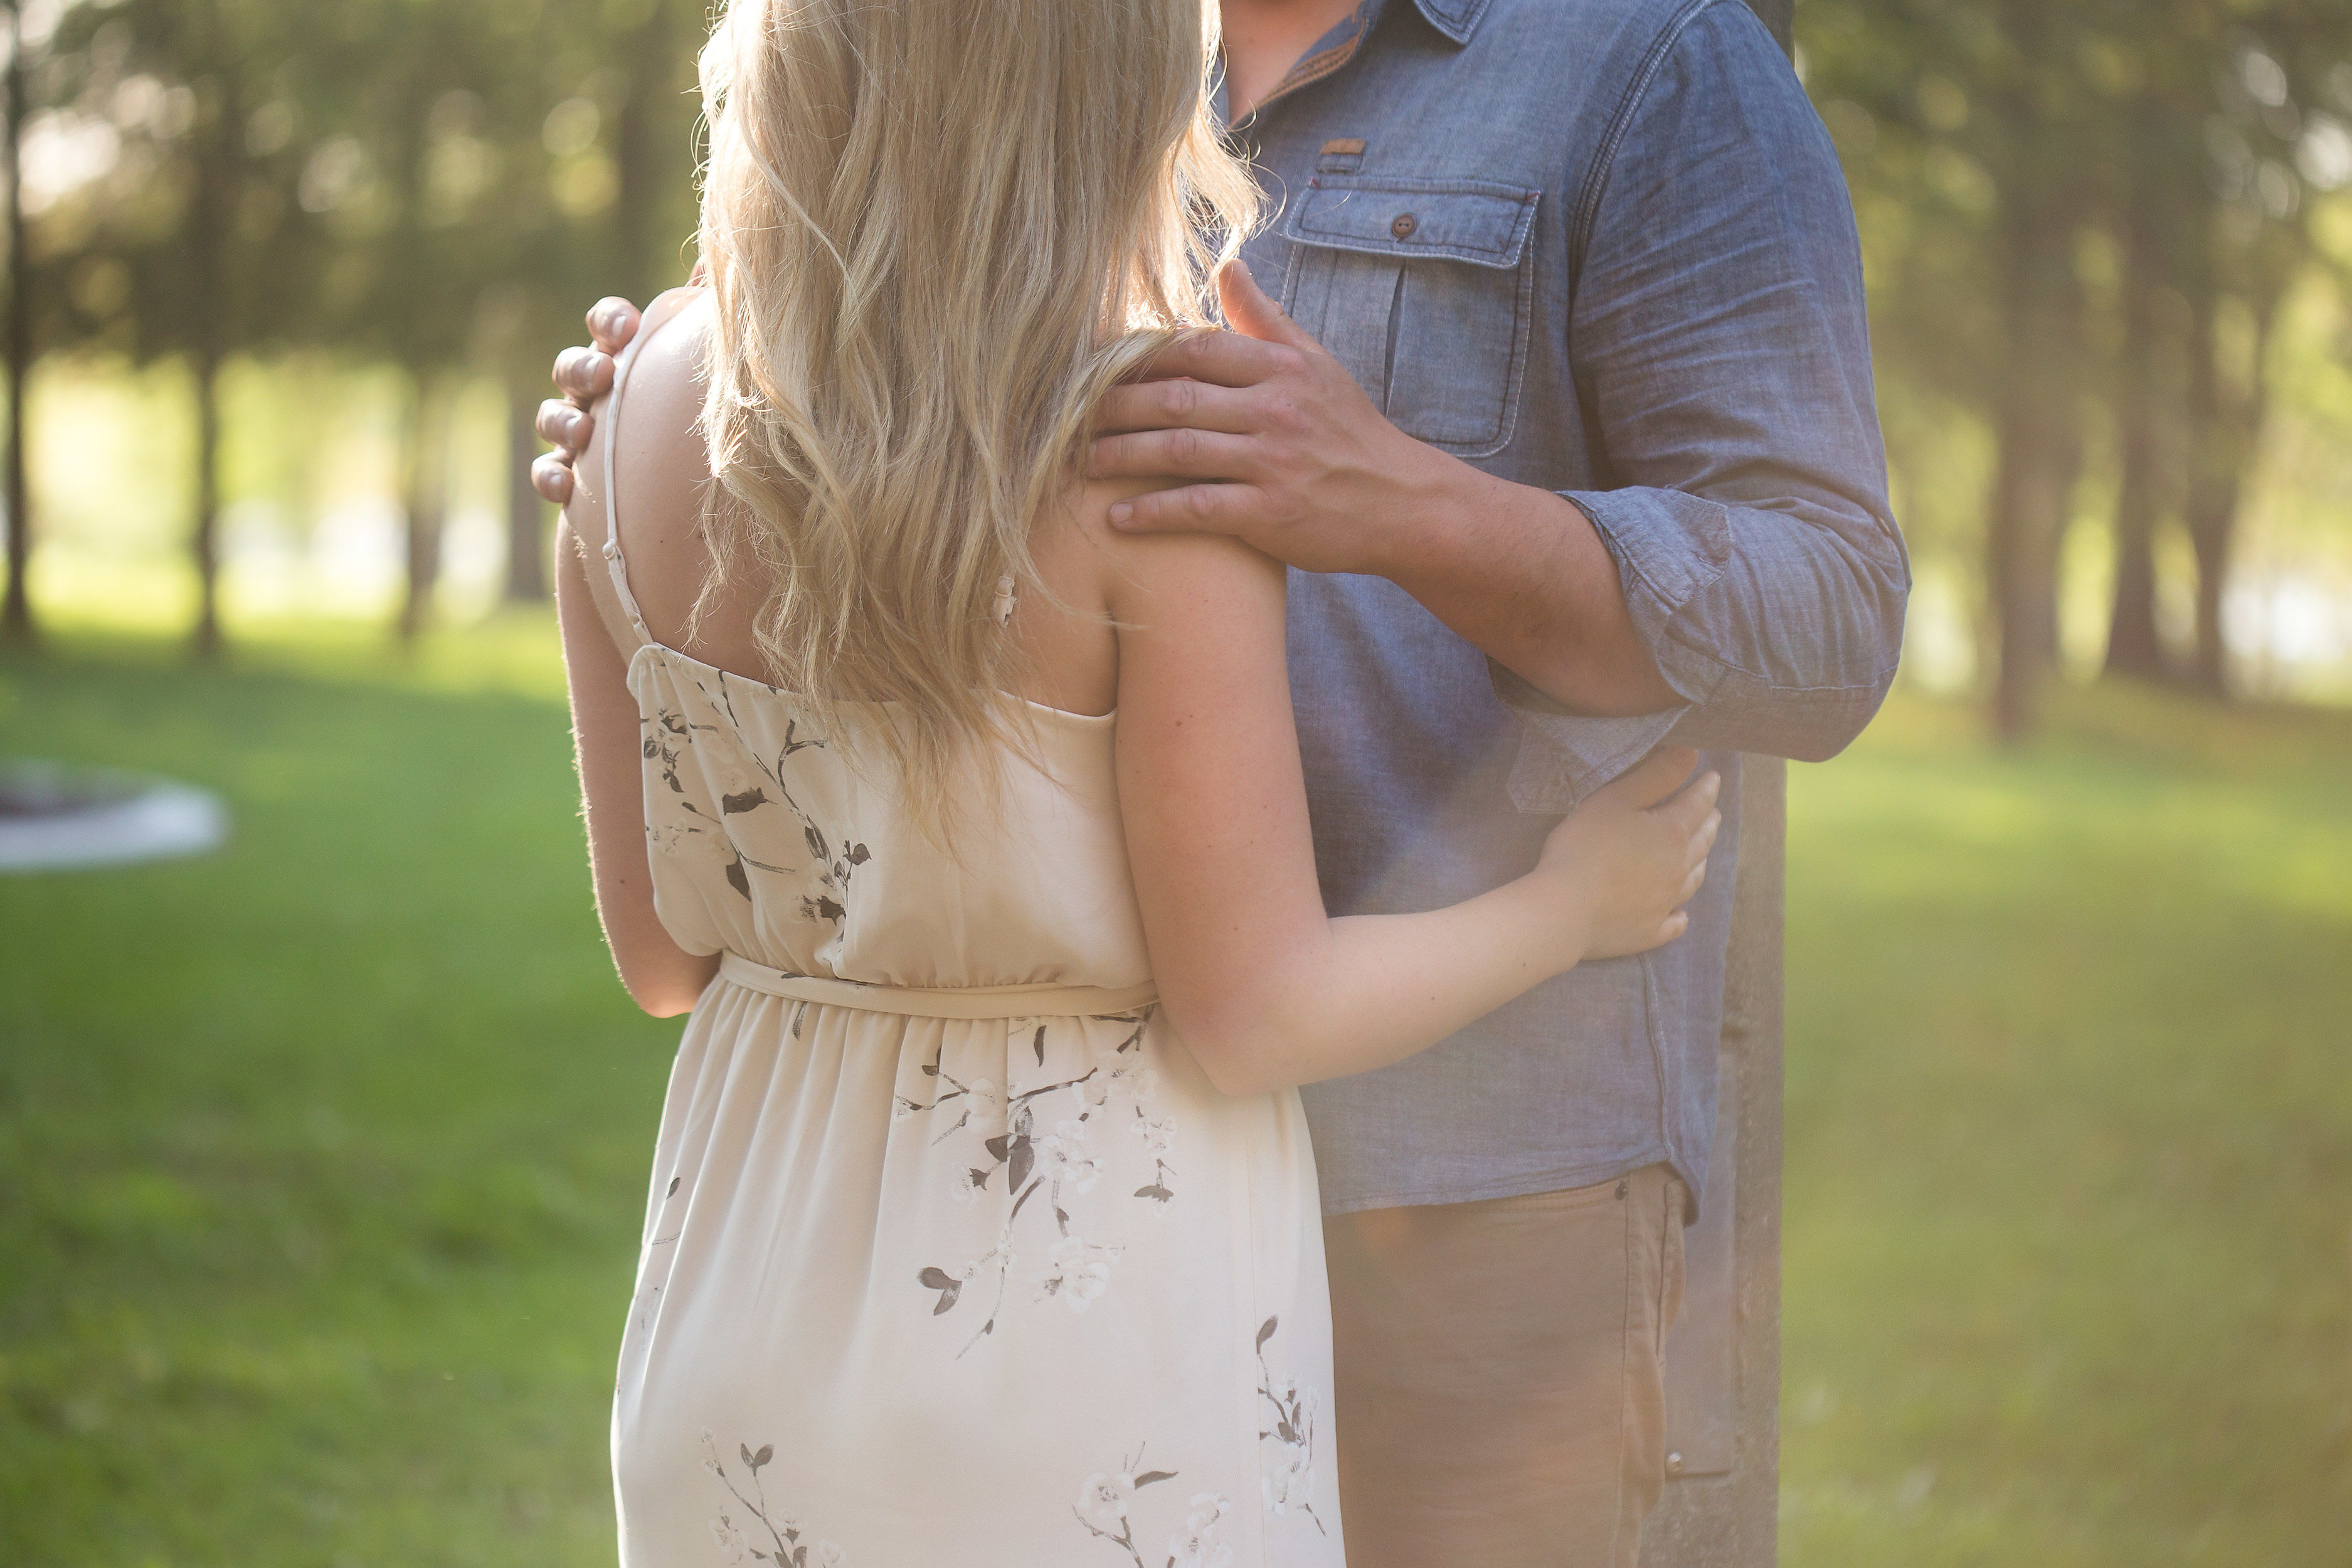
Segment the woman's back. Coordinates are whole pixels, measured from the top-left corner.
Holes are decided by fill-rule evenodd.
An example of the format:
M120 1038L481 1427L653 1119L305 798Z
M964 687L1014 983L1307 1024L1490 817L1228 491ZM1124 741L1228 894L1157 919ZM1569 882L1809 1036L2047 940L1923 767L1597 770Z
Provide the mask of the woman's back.
M687 1562L715 1538L728 1562L1019 1564L1093 1558L1339 1568L1336 1475L1319 1410L1328 1386L1328 1334L1312 1159L1297 1094L1221 1095L1160 1017L1123 836L1112 737L1116 657L1097 578L1048 522L1039 573L1066 605L1017 605L1006 628L1044 624L1023 661L1046 689L1091 712L1026 701L1025 752L968 757L949 781L960 808L948 847L909 811L904 777L876 731L890 710L866 701L812 705L761 679L751 620L768 584L736 579L693 613L705 584L691 411L699 313L655 314L619 372L570 524L604 568L561 577L576 661L607 634L632 709L653 906L668 942L723 960L693 1005L666 1103L614 1415L624 1566ZM584 768L602 721L582 700L597 678L575 663ZM579 623L584 587L604 626Z
M1078 528L1041 528L1037 566L1059 605L1033 596L1006 618L1040 696L1022 705L1032 752L992 769L971 756L952 796L962 808L948 842L914 819L876 729L887 710L852 702L835 705L828 720L762 679L751 623L767 584L732 578L696 614L710 566L697 525L701 442L692 425L700 340L710 320L704 296L681 291L651 314L603 423L613 444L613 490L601 500L614 542L599 600L631 658L627 680L643 713L648 841L656 904L670 936L689 952L730 952L789 973L898 986L1136 985L1150 978L1122 835L1112 753L1117 647L1100 613L1100 587Z

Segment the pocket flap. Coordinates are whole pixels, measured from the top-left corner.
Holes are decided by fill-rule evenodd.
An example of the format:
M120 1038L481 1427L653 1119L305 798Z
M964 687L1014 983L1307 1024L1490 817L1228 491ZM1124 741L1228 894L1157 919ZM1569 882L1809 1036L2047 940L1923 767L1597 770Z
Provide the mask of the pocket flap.
M1444 258L1496 268L1517 267L1534 216L1539 192L1488 181L1372 178L1325 174L1318 176L1283 225L1283 235L1296 243L1407 258Z

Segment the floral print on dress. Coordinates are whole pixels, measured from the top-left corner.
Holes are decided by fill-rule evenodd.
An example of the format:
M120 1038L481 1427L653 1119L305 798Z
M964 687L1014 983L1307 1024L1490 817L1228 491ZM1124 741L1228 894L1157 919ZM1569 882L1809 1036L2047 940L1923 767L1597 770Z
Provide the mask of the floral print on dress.
M1279 1516L1295 1510L1314 1521L1319 1533L1328 1533L1312 1506L1315 1429L1319 1397L1317 1390L1292 1376L1276 1376L1268 1366L1265 1348L1278 1330L1279 1317L1268 1317L1257 1331L1255 1344L1260 1405L1271 1426L1260 1435L1264 1492L1267 1512Z
M845 1549L828 1540L809 1541L804 1522L767 1500L759 1472L773 1459L773 1445L764 1443L756 1452L746 1443L739 1444L739 1456L753 1490L748 1497L728 1473L711 1430L702 1431L703 1468L719 1479L734 1500L734 1508L721 1510L711 1521L711 1534L730 1565L754 1560L784 1568L848 1568Z
M1146 1500L1138 1500L1143 1489L1178 1478L1174 1470L1139 1470L1142 1454L1140 1450L1113 1472L1097 1472L1088 1476L1072 1510L1078 1522L1093 1537L1124 1551L1134 1568L1151 1568L1138 1533ZM1223 1494L1205 1492L1193 1494L1182 1526L1169 1536L1166 1548L1167 1568L1229 1568L1234 1560L1234 1547L1222 1540L1221 1522L1232 1506Z
M649 847L656 853L676 857L689 837L709 835L725 845L724 879L739 895L751 900L751 870L800 879L796 910L803 920L840 924L846 917L847 889L856 869L871 858L866 845L844 836L836 847L833 836L799 803L785 782L787 760L801 750L826 747L825 740L790 720L772 763L751 748L733 711L729 675L714 668L715 689L696 673L685 678L711 710L726 715L727 724L699 723L663 704L641 721L643 754L650 773L670 792L667 805L679 819L661 822L663 796L647 791ZM727 826L727 818L778 805L796 819L811 858L807 866L796 869L746 856ZM715 818L691 797L678 772L698 731L725 736L730 743L715 761L719 816ZM782 695L773 687L761 687L773 697Z
M1057 1300L1071 1312L1085 1312L1110 1289L1114 1266L1125 1251L1122 1241L1087 1236L1074 1218L1072 1205L1094 1192L1118 1161L1117 1151L1097 1138L1118 1117L1137 1131L1151 1165L1151 1177L1127 1196L1158 1215L1172 1199L1174 1119L1154 1114L1158 1073L1142 1066L1142 1046L1155 1009L1103 1018L1132 1026L1118 1045L1097 1053L1085 1071L1034 1089L980 1077L961 1080L944 1063L945 1040L920 1071L933 1082L928 1101L901 1094L894 1100L893 1121L925 1116L947 1122L929 1138L934 1147L956 1139L969 1152L948 1184L948 1198L970 1205L991 1194L1006 1206L992 1246L961 1265L930 1264L919 1270L917 1283L933 1293L929 1311L935 1318L957 1310L975 1283L991 1298L985 1315L957 1352L958 1360L994 1331L1020 1258L1013 1241L1022 1215L1042 1193L1053 1229L1031 1296L1034 1302ZM1031 1026L1028 1051L1041 1068L1046 1060L1047 1022ZM1076 1114L1057 1117L1045 1131L1046 1109L1062 1097ZM1089 1217L1117 1228L1117 1213L1102 1214L1099 1200Z

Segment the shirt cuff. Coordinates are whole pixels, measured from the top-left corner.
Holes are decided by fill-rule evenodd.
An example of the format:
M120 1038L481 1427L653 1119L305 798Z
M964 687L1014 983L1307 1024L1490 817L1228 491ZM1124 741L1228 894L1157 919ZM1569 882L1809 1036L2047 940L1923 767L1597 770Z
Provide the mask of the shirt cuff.
M1673 623L1699 594L1723 576L1731 560L1732 538L1728 510L1723 504L1681 491L1646 487L1608 491L1559 492L1587 515L1618 566L1623 596L1637 634L1665 681L1689 704L1706 701L1725 675L1725 665L1669 632Z
M1520 720L1519 745L1506 783L1515 808L1527 813L1566 813L1585 796L1636 764L1660 743L1688 710L1687 703L1653 713L1622 717L1590 717L1572 714L1515 673L1489 658L1490 682L1496 695Z
M1519 718L1523 733L1507 784L1514 805L1525 813L1562 812L1638 763L1663 742L1695 704L1706 700L1725 672L1722 666L1667 635L1668 626L1692 599L1726 572L1730 550L1729 519L1721 504L1680 492L1650 488L1602 492L1558 492L1588 517L1617 564L1625 600L1637 634L1666 681L1685 700L1650 714L1607 718L1575 715L1505 668L1489 660L1490 681L1496 694Z

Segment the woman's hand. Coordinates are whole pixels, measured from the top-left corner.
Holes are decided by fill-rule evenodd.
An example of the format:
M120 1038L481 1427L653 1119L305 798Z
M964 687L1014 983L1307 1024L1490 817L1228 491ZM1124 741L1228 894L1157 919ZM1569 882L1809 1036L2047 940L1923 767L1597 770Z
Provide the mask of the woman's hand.
M1689 916L1682 908L1704 883L1706 858L1719 830L1721 816L1715 808L1721 778L1713 771L1685 785L1697 759L1693 749L1663 747L1636 767L1587 797L1549 836L1533 878L1554 882L1563 906L1577 912L1569 931L1569 961L1636 954L1676 939L1687 929Z

